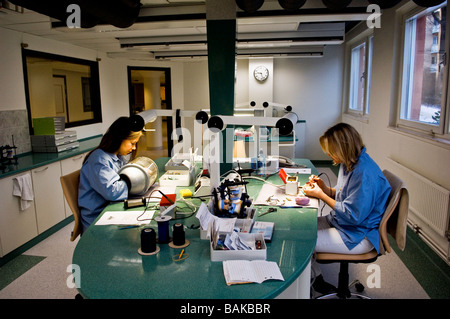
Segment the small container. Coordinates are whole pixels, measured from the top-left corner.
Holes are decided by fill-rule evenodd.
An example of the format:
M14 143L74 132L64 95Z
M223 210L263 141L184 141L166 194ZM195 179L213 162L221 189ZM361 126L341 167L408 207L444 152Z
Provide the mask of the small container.
M297 195L298 191L298 180L297 176L287 176L286 180L285 193L287 195Z

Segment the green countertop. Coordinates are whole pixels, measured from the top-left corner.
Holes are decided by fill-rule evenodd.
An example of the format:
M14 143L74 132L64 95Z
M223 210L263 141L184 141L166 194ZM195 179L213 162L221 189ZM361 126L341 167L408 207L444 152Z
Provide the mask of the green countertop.
M98 146L101 140L101 135L90 138L79 140L79 147L70 150L57 153L34 153L36 152L27 153L23 155L19 155L17 165L9 165L4 169L0 171L0 178L2 178L36 168L42 166L46 165L88 152Z
M190 243L184 253L190 255L187 259L173 262L172 257L180 254L181 249L175 249L166 244L158 244L160 251L156 255L144 256L138 254L141 228L119 230L118 226L103 226L91 225L78 242L73 255L73 264L80 266L80 285L79 292L86 298L112 298L193 299L245 299L274 298L292 284L308 265L314 249L317 235L317 210L313 208L281 209L276 212L255 218L259 220L276 222L272 242L267 244L267 261L277 261L285 281L267 281L261 284L251 284L227 286L223 274L222 262L211 262L210 255L209 240L200 240L200 229L190 229L191 225L198 226L199 222L194 214L186 219L172 220L170 226L179 221L187 227L186 238ZM252 180L247 186L249 195L255 198L264 182ZM123 202L110 204L104 211L123 210ZM295 160L312 168L312 174L318 173L309 160ZM276 175L269 178L272 183L282 184L280 178ZM167 158L156 161L161 171ZM302 184L306 182L309 175L299 175L299 179ZM267 206L257 208L257 213L267 210ZM158 231L156 222L152 221L149 225ZM190 187L177 187L177 191L182 188L194 188ZM135 208L132 210L142 210L142 208Z

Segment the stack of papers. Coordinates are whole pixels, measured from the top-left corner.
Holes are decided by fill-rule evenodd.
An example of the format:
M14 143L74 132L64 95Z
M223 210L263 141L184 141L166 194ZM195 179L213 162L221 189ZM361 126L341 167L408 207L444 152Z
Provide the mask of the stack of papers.
M224 249L233 250L255 250L256 246L254 240L252 241L247 241L243 238L236 232L231 232L233 233L227 234L225 236L225 240L224 238L223 243ZM219 237L219 242L220 240L220 235Z

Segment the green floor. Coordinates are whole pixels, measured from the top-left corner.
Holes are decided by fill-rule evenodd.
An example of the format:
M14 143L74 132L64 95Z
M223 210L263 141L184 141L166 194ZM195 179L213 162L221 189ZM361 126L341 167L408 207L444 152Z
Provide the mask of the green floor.
M0 269L0 291L27 271L36 265L40 262L45 259L45 257L24 255L19 255L4 265Z
M395 252L427 293L431 299L450 299L450 266L433 251L420 237L409 228L407 230L407 237L405 251L400 251L393 242L393 246Z
M46 257L37 256L23 255L23 253L41 241L50 236L73 221L73 217L71 216L39 235L35 238L13 251L1 258L0 259L0 290L1 290L20 276L43 260Z

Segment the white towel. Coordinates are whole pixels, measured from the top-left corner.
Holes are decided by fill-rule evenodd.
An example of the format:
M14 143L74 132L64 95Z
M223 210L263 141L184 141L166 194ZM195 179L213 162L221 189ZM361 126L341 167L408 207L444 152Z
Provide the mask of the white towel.
M26 209L31 206L31 202L34 198L32 184L31 175L29 174L26 174L13 178L13 195L21 198L20 202L21 208L22 211Z

